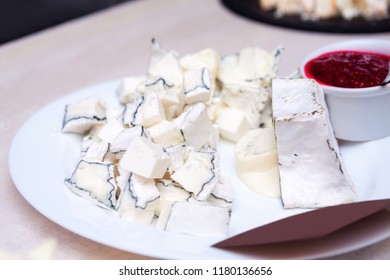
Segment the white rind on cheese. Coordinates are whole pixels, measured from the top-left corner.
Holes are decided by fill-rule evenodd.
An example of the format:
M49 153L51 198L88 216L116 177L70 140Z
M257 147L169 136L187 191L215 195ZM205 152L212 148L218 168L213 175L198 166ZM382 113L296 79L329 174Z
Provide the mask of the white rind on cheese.
M329 117L323 91L314 80L303 79L290 80L286 79L274 79L272 86L272 104L279 163L280 180L283 204L285 208L301 207L306 208L325 207L355 201L356 197L353 184L348 175L341 157Z
M119 162L120 167L131 172L146 178L162 178L166 172L168 167L170 163L170 159L168 155L164 152L161 146L156 144L152 142L148 139L144 137L136 136L130 144L123 156Z
M63 119L62 128L62 132L67 132L79 134L84 134L90 130L93 126L105 123L106 119L106 108L104 104L100 100L92 98L88 98L72 104L66 105Z

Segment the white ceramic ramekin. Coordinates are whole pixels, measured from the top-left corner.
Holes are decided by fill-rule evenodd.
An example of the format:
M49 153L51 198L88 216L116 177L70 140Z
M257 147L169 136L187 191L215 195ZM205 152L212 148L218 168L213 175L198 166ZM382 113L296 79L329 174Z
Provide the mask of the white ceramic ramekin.
M320 85L324 90L331 121L334 129L335 135L338 139L353 141L367 141L390 136L390 83L386 86L379 86L364 88L344 88L324 85ZM303 76L306 77L304 69L306 63L315 58L325 53L341 50L364 51L390 55L390 40L363 39L340 42L324 46L308 54L303 60L300 66L300 70Z

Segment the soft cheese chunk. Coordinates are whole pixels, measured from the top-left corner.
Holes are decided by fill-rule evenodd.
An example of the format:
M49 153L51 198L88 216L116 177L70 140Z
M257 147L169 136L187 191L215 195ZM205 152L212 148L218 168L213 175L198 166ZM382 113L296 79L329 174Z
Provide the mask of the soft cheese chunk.
M145 98L146 97L142 96L141 97L137 99L131 103L127 103L124 110L122 118L123 124L130 126L134 126L138 125L141 126L143 121L142 116L143 118L143 108L145 104Z
M213 126L208 116L205 105L199 102L190 107L188 111L183 112L179 117L174 120L174 122L181 130L183 134L185 142L196 149L198 149L204 145L209 139L213 132Z
M155 184L153 179L147 179L133 173L130 173L127 178L127 182L121 192L118 202L117 213L122 217L133 222L141 224L150 224L154 216L155 207L156 207L160 194Z
M133 139L119 163L122 168L131 172L137 174L146 178L162 178L167 170L170 162L169 156L163 151L162 147L152 142L146 138L137 136Z
M187 191L173 184L172 181L166 180L158 180L156 183L157 188L160 194L160 196L155 212L156 215L159 216L162 208L170 207L174 202L179 201L187 201L191 196L191 194Z
M202 201L206 200L210 195L219 180L220 174L218 154L214 152L202 152L190 151L188 157L183 166L176 170L176 172L171 175L171 178L177 182L185 189L190 192L194 194L195 198Z
M106 109L104 105L100 100L91 98L82 100L76 103L66 105L65 110L62 127L63 132L68 132L80 134L83 134L87 132L94 126L98 124L103 124L106 119Z
M118 133L115 137L110 147L110 151L114 153L116 153L125 152L134 138L138 136L143 136L141 137L149 138L150 137L146 129L142 126L132 126L134 127L127 128Z
M103 162L92 162L84 160L80 160L76 168L71 177L66 179L65 182L72 191L94 202L99 206L113 210L116 204L116 194L117 188L114 176L114 164Z
M212 49L205 49L201 51L193 54L189 54L182 57L179 62L181 67L185 70L198 70L203 68L207 68L210 72L213 81L215 80L219 69L220 58L219 53Z
M239 53L226 56L221 59L220 69L218 74L218 78L222 83L224 85L232 84L246 86L269 86L271 80L275 75L275 68L279 58L280 53L278 50L271 53L259 48L244 48Z
M192 104L198 102L205 102L210 99L211 91L211 80L209 71L206 67L198 70L191 70L184 72L184 86L185 104Z
M160 144L164 146L169 146L178 144L182 142L183 142L183 137L181 133L179 128L174 123L169 121L164 120L154 125L149 127L148 130L151 138L154 143Z
M103 126L98 135L101 140L107 142L111 144L115 138L120 132L124 130L124 128L120 122L118 120L114 119L109 119L105 125Z
M280 198L280 189L278 167L278 157L276 147L275 136L273 127L267 128L260 128L249 130L246 133L237 143L235 149L235 155L237 172L241 180L249 187L256 192L267 197Z
M234 195L232 183L230 177L225 176L221 176L218 182L214 187L210 196L207 201L207 202L212 204L217 205L228 207L230 207L232 202L233 202Z
M184 165L185 155L185 146L181 144L170 146L164 148L165 153L169 156L170 160L170 163L168 167L168 172L171 173L175 171Z
M166 119L164 109L160 101L157 93L153 92L145 96L145 99L143 109L142 122L143 126L148 127L152 125L160 122Z
M83 158L86 160L91 161L108 161L114 163L116 162L116 158L110 151L110 145L108 142L100 141L94 141L88 148L88 149L85 153Z
M145 82L145 76L135 76L131 77L127 77L122 79L117 89L118 98L120 102L124 104L129 103L131 103L143 95L145 90L144 86Z
M202 236L219 236L227 234L230 221L231 210L229 209L230 208L200 203L195 203L179 201L180 202L174 202L170 208L169 215L160 215L159 223L163 225L161 228L167 231Z
M304 79L289 80L285 79L274 79L272 86L272 105L278 153L281 190L283 203L285 208L304 207L311 208L328 206L355 201L355 193L353 185L344 166L329 118L323 91L314 80Z
M164 106L178 105L180 102L175 85L164 79L164 77L152 77L154 78L149 78L146 82L145 89L145 93L148 94L152 93L156 93Z
M218 118L217 121L220 134L224 139L234 142L237 142L245 133L245 132L251 128L251 125L246 117L244 112L237 109L229 108L225 108L222 112Z

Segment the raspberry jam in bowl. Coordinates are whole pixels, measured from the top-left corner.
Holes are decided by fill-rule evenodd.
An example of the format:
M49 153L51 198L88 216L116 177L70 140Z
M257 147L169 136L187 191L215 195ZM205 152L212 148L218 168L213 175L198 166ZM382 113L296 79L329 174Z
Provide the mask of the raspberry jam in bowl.
M390 85L380 86L390 70L390 40L363 39L341 42L325 46L312 52L305 57L300 67L301 74L306 78L315 79L324 90L331 121L337 138L342 140L357 141L368 141L390 136Z

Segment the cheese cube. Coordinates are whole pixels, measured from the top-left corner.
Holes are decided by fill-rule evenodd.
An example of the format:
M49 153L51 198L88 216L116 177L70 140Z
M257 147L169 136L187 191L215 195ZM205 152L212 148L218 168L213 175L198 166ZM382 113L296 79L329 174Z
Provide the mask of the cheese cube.
M124 104L129 103L131 103L143 95L144 93L145 76L134 76L132 77L127 77L121 80L121 81L117 89L117 93L119 101Z
M106 120L106 109L104 105L101 101L97 99L88 98L72 104L66 105L63 119L62 130L64 132L68 132L80 134L83 134L87 132L94 126L98 124L104 124Z
M211 80L209 72L206 68L204 68L197 70L192 70L184 72L184 88L185 104L192 104L198 102L206 102L210 99L211 93Z
M162 121L154 125L149 127L148 130L151 138L154 143L160 144L164 146L169 146L178 144L184 141L184 140L179 128L173 123L165 120Z
M174 120L174 122L181 130L183 134L185 142L189 145L197 149L201 148L208 140L212 134L213 130L213 125L208 117L205 105L202 103L196 103L190 107L188 111L183 112L179 117Z
M120 132L124 130L124 128L120 122L115 119L109 119L105 125L103 126L98 135L101 140L107 142L111 144L115 138Z
M250 123L246 117L245 113L239 110L231 108L227 108L222 111L217 121L221 137L225 139L233 142L237 142L251 127Z
M150 224L154 216L155 207L160 196L160 194L155 184L153 179L147 179L132 173L130 173L128 177L127 183L121 193L118 200L117 213L122 217L133 222L141 224Z
M156 93L164 106L165 107L173 105L176 105L180 103L179 97L177 93L178 90L176 89L175 85L165 80L164 77L154 77L152 78L148 78L145 85L145 94L147 95L151 93Z
M164 109L161 103L157 94L157 93L153 92L145 96L145 99L143 107L142 116L142 122L143 126L147 127L165 120L165 114Z
M65 182L72 191L85 198L92 201L102 207L114 210L116 205L116 196L117 186L114 177L114 166L112 163L88 161L82 159L79 162L75 170L70 178L65 179Z
M111 153L116 153L125 152L128 147L132 141L135 137L140 136L147 138L149 138L150 137L148 131L142 126L132 126L134 127L127 128L118 133L115 137L111 144L110 149Z
M122 168L131 172L137 174L146 178L162 178L167 170L170 162L169 156L163 151L162 147L152 142L144 137L137 136L132 141L121 159L119 163Z
M131 126L135 126L137 125L141 126L143 121L142 116L143 118L143 109L145 102L145 98L146 97L142 96L141 97L137 99L131 103L127 103L125 107L125 109L123 113L122 120L123 124Z
M215 186L218 183L220 175L219 163L218 154L214 152L202 152L190 151L188 157L183 166L176 170L171 176L171 178L180 184L183 188L192 193L193 193L195 198L201 201L205 200L209 197Z

